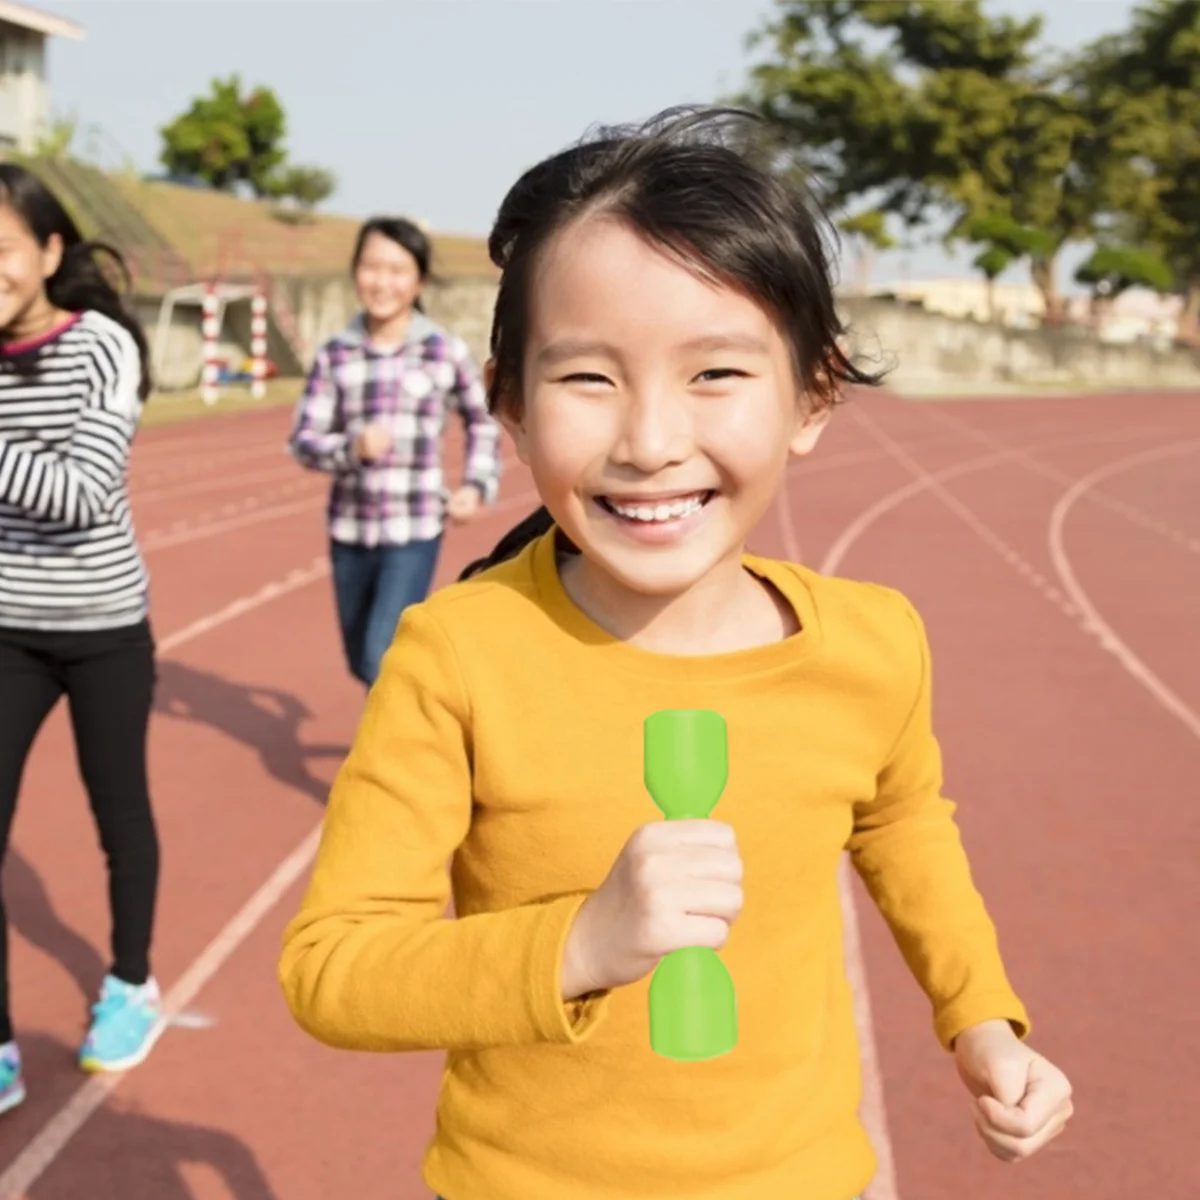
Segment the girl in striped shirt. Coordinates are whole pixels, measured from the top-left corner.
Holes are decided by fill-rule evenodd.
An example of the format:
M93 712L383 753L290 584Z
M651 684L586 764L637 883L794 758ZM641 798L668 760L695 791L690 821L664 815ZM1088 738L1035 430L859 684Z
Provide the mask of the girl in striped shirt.
M104 979L78 1059L85 1071L123 1070L143 1060L161 1028L160 998L148 961L160 857L147 783L146 738L155 676L154 647L148 620L147 574L134 534L126 486L130 447L150 384L146 339L95 258L96 251L115 252L86 242L58 200L34 175L16 164L0 164L0 857L7 847L21 777L34 737L63 695L69 703L78 759L107 862L112 923L112 966ZM6 918L0 907L0 1112L24 1100L24 1084L9 1011Z

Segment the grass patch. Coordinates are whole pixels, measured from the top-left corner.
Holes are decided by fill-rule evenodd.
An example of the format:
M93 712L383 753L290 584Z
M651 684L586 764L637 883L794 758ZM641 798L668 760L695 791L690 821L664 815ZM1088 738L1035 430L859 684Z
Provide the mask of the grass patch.
M232 414L294 405L299 399L304 384L300 379L268 380L266 395L262 400L253 400L248 386L230 386L221 389L217 403L207 406L201 398L198 390L166 393L152 393L145 405L140 423L140 428L151 428L220 417Z

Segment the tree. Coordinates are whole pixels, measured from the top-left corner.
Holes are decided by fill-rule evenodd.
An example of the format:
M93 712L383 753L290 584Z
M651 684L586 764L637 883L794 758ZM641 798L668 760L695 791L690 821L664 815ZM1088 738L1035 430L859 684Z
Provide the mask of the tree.
M993 193L1004 163L991 151L1012 120L1011 80L1033 60L1031 44L1040 32L1040 20L987 19L978 0L964 0L948 5L935 0L781 0L779 17L752 40L757 46L769 46L770 57L752 71L751 85L743 100L777 126L805 163L842 202L877 191L880 208L916 225L936 211L982 201Z
M312 166L293 165L282 168L268 180L268 192L273 198L293 200L303 212L309 213L335 192L337 183L336 176L328 170Z
M1178 335L1182 341L1200 345L1200 0L1147 0L1135 10L1130 30L1094 43L1088 51L1098 90L1109 108L1127 114L1136 134L1125 154L1133 178L1121 203L1137 242L1157 253L1171 269L1185 300Z
M160 159L168 171L205 180L218 189L231 190L241 183L249 185L258 197L267 195L272 174L285 162L286 153L282 145L286 131L286 115L273 91L259 86L243 95L240 79L236 75L225 80L213 79L210 94L194 100L189 109L160 130L163 142Z
M1063 309L1055 278L1058 254L1066 243L1090 238L1111 187L1115 159L1110 148L1121 131L1115 122L1102 125L1092 76L1076 72L1071 61L1051 59L1040 46L1041 20L987 16L978 0L782 0L779 15L755 40L770 56L752 72L751 86L741 101L763 114L795 150L797 161L824 180L835 202L845 204L861 199L916 226L940 217L947 227L943 241L963 240L973 220L1005 217L1012 225L1044 233L1024 250L1012 243L1009 254L1029 261L1032 279L1044 296L1047 319L1055 321Z
M984 275L987 285L987 295L989 319L995 323L999 315L996 302L995 287L996 280L1014 263L1015 256L1003 246L994 244L988 246L973 259L972 265Z
M1174 278L1170 267L1154 252L1123 245L1100 245L1093 253L1075 272L1075 281L1091 287L1091 313L1097 332L1101 330L1114 301L1131 287L1142 286L1163 294L1174 288Z
M1091 286L1095 297L1107 301L1113 300L1131 287L1144 287L1160 293L1170 292L1175 284L1173 272L1168 264L1154 252L1126 246L1100 246L1075 272L1075 281Z
M995 293L995 280L1016 262L1027 259L1034 264L1043 263L1058 250L1054 233L1021 224L1008 215L994 213L970 219L962 223L956 234L961 239L984 247L972 263L987 279L990 316L994 320L996 316Z

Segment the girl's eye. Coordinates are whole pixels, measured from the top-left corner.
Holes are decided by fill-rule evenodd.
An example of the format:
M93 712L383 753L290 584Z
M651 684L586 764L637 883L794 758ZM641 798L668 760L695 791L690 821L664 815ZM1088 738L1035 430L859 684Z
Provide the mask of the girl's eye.
M747 377L745 372L733 369L713 369L701 373L696 379L701 382L719 382L729 378L745 378Z
M572 374L565 377L560 381L564 383L598 383L603 384L609 382L608 378L598 374L581 372Z

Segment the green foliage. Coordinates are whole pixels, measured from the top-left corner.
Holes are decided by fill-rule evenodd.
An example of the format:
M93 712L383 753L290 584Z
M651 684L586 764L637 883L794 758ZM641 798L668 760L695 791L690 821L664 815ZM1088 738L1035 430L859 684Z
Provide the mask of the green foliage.
M1130 29L1096 44L1091 65L1107 105L1126 114L1135 134L1124 151L1132 168L1133 183L1120 198L1125 236L1152 250L1166 262L1187 299L1183 334L1190 339L1200 333L1200 0L1148 0L1136 9Z
M974 258L972 265L983 274L989 282L993 281L1006 271L1018 257L1001 245L990 245Z
M237 75L225 80L213 79L209 95L196 98L187 110L162 129L161 161L171 173L201 178L217 188L230 190L240 183L248 184L259 197L268 194L270 179L287 157L282 145L286 132L286 116L279 101L272 90L258 86L244 95Z
M277 199L291 199L303 211L310 212L335 192L337 181L333 173L323 168L299 165L291 165L282 168L268 180L268 194Z
M777 0L775 12L751 42L762 56L738 102L764 115L791 163L819 178L836 208L897 215L907 226L943 226L943 239L983 245L974 265L990 279L1020 260L1028 263L1052 320L1061 309L1055 277L1058 254L1069 242L1144 242L1187 288L1200 325L1200 0L1142 0L1127 32L1095 41L1072 56L1057 56L1041 43L1041 18L1022 20L990 14L980 0Z
M898 243L889 233L887 227L887 214L877 209L863 211L853 216L844 218L837 224L842 233L859 239L866 245L873 249L882 251L894 248Z
M1095 295L1111 300L1132 286L1140 286L1162 293L1170 292L1175 285L1174 275L1169 265L1155 253L1127 246L1100 246L1075 272L1075 281L1092 286Z
M34 151L35 157L57 161L70 156L80 125L78 115L72 115L55 118L49 125L37 141Z

